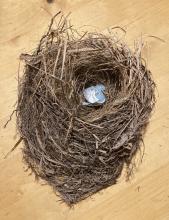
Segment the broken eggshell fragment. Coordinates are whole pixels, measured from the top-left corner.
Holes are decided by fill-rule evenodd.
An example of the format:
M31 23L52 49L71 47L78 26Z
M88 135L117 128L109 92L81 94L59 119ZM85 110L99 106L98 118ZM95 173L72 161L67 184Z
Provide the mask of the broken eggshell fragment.
M83 102L83 105L87 105L90 106L96 104L103 104L106 100L105 93L104 95L105 87L103 84L98 84L95 86L91 86L83 90L83 93L84 97L86 100L87 101Z

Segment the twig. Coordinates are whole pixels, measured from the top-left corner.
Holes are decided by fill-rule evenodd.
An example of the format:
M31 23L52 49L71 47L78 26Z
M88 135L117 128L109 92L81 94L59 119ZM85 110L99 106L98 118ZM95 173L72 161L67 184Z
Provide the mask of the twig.
M16 143L10 151L5 155L4 159L6 159L17 147L21 142L23 140L22 136Z
M15 112L17 112L16 108L15 110L11 111L13 112L11 113L9 118L6 123L5 122L4 128L6 128L8 124L12 119L13 116Z

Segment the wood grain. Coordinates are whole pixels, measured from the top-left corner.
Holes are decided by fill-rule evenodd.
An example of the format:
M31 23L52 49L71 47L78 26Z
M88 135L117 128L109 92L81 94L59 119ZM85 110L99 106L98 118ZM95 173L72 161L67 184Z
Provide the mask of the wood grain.
M134 0L55 0L50 4L43 0L31 0L27 1L19 0L7 0L5 1L0 1L0 111L0 201L0 219L3 220L68 220L113 220L169 220L169 149L168 145L169 141L169 50L169 0L144 0L140 1ZM157 101L156 108L145 136L145 155L142 163L129 182L125 182L125 175L121 177L118 184L108 188L81 202L72 209L70 209L64 204L58 201L59 197L55 195L50 187L36 182L33 175L29 175L30 171L25 172L25 166L22 161L21 144L7 159L3 159L5 154L11 149L18 139L16 132L15 117L5 130L3 127L14 107L17 97L17 76L20 53L30 51L36 47L37 43L41 36L46 30L52 15L53 15L61 9L65 13L72 12L71 17L72 23L78 27L86 25L86 29L98 29L102 31L115 26L120 26L126 29L127 33L125 39L132 48L134 40L142 37L145 43L143 54L148 61L148 65L152 72L155 81L157 85ZM150 36L152 35L164 39L165 43ZM123 38L123 33L119 33Z

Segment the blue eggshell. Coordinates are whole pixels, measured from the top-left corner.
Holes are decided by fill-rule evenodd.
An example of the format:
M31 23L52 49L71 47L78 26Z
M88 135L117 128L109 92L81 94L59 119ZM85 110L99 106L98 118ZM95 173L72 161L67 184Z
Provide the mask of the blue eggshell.
M99 84L95 86L95 88L100 90L101 91L105 91L105 86L103 84Z
M85 98L88 102L88 104L96 104L94 103L103 104L106 100L106 98L103 92L105 91L105 86L102 84L97 84L99 85L89 87L85 89L84 89L83 93ZM86 103L85 105L87 105Z

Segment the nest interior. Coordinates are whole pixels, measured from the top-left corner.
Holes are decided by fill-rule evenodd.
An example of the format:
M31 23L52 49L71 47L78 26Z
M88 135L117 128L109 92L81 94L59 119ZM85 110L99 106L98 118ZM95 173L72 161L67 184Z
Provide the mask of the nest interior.
M24 141L23 155L26 162L32 169L36 175L47 181L60 195L65 202L70 205L75 203L110 185L115 184L125 164L129 165L137 150L140 149L140 143L155 102L154 91L155 84L151 78L151 73L146 67L141 56L140 46L131 51L125 43L120 42L115 35L106 36L99 33L90 33L80 34L68 24L66 19L61 19L57 24L56 28L53 28L54 17L48 31L42 38L36 50L31 54L22 54L21 57L25 62L24 76L19 80L19 91L17 111L17 116L18 128ZM86 106L82 105L84 99L83 95L83 91L86 87L102 83L106 88L106 101L103 105L93 106Z

